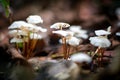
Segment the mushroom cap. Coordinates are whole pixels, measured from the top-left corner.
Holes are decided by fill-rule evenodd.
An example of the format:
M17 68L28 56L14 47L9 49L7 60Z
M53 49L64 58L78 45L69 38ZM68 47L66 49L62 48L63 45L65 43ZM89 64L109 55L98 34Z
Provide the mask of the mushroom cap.
M30 15L30 16L26 18L28 19L26 19L28 23L34 24L43 23L43 22L42 18L38 15Z
M72 46L78 46L79 44L82 40L78 39L75 37L71 37L71 38L67 40L67 43Z
M11 39L10 42L11 43L19 43L23 42L23 39L17 38L15 37Z
M111 43L107 38L103 37L90 37L89 39L91 44L95 46L105 48L110 46L111 44Z
M90 63L92 60L92 58L88 55L84 53L77 53L72 55L71 55L70 59L75 62L82 63L83 62Z
M10 30L8 33L11 35L15 36L18 35L22 35L27 36L29 34L25 31L19 30Z
M79 32L79 31L81 28L82 27L77 25L74 25L70 26L69 30L70 30L74 32Z
M26 29L30 30L28 31L35 32L40 32L38 31L43 32L47 32L47 29L43 28L39 26L33 26Z
M74 34L74 33L70 31L58 30L56 31L52 31L52 33L58 34L65 37L69 36L73 36Z
M78 46L82 41L82 39L79 39L75 37L71 37L67 39L66 38L66 43L72 46ZM62 44L63 44L62 39L61 39L58 41Z
M34 25L29 24L24 21L15 21L7 28L9 29L13 29L20 28L24 26L25 27L30 27Z
M112 34L108 31L102 30L96 30L95 33L97 36L107 35Z
M56 22L58 23L55 23L49 27L51 28L60 29L60 27L65 28L69 27L70 25L68 23L60 22Z
M117 31L116 36L120 36L120 32L118 32Z

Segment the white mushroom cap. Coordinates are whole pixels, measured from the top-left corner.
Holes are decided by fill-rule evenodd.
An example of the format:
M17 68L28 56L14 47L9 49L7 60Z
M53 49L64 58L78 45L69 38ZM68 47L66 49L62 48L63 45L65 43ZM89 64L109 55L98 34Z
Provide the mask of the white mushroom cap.
M66 39L66 43L72 46L78 46L82 41L82 39L78 39L75 37L71 37ZM58 41L62 44L63 44L62 39L61 39Z
M70 26L69 30L73 31L74 32L79 32L79 31L81 28L81 26L73 25L71 26Z
M74 36L78 38L88 39L86 38L88 38L87 31L88 30L83 30L82 31L81 26L72 26L68 29L70 29L70 31L74 32Z
M71 55L70 59L75 62L82 63L83 62L90 63L92 60L92 58L88 55L84 53L77 53L72 55Z
M111 32L111 27L110 25L107 29L108 32Z
M117 31L116 36L120 36L120 32L118 32Z
M95 46L105 48L110 46L111 44L111 43L107 38L103 37L90 37L89 39L91 44Z
M24 21L15 21L7 28L10 29L21 28L23 25L24 27L33 26L29 24Z
M47 32L47 29L43 28L38 26L38 27L35 28L42 32Z
M43 38L40 34L32 33L30 35L30 39L42 39Z
M87 39L88 37L89 36L85 33L78 33L74 34L75 37L80 38Z
M84 34L88 32L87 31L82 29L81 26L76 26L72 25L74 26L70 26L69 30L73 32L78 33Z
M58 30L56 31L52 31L52 33L58 34L65 37L69 36L73 36L74 34L74 33L70 31Z
M70 25L68 23L60 22L56 22L58 23L55 23L49 27L51 28L60 29L60 27L65 28L69 27Z
M28 30L32 32L39 32L39 31L43 32L47 32L47 29L43 28L39 26L31 26L33 27L29 27Z
M82 40L78 39L75 37L71 37L71 38L67 40L67 43L72 46L78 46L79 44Z
M97 36L106 35L112 34L108 31L102 30L96 30L95 33Z
M41 17L37 15L31 15L26 19L28 23L34 24L43 23L43 21Z
M10 30L8 33L11 35L15 36L18 35L22 35L27 36L29 34L25 31L19 30Z
M11 39L10 42L11 43L19 43L23 42L23 39L17 38L15 37Z

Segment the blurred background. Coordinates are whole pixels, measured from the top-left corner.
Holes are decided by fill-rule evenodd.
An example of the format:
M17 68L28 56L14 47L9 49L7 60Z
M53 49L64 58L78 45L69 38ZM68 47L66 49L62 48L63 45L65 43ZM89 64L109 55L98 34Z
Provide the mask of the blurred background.
M71 24L72 25L80 25L85 29L99 29L108 27L110 25L114 25L118 20L117 14L116 11L120 6L120 1L118 0L8 0L9 2L10 9L10 13L11 21L5 16L5 11L2 5L0 3L0 28L8 27L10 23L16 20L25 20L28 16L33 14L38 15L39 15L43 18L44 22L42 25L46 27L48 27L52 24L56 22L61 22L59 21L66 22L67 22ZM120 9L119 12L117 13L120 13ZM3 1L5 0L0 0Z

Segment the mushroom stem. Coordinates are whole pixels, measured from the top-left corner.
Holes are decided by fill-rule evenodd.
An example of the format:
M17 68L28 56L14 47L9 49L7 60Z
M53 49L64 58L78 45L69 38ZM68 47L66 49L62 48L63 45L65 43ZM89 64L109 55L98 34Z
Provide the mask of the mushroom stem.
M70 45L67 49L67 60L70 56L70 53L71 47Z
M32 42L32 46L30 48L30 52L29 57L33 57L34 56L33 51L34 50L36 45L38 41L38 39L33 39Z
M62 26L60 26L60 30L62 30Z
M98 66L101 67L102 66L103 56L105 49L100 47L99 46L96 50L94 56L93 54L93 58L97 53L98 55L98 60L97 58L98 62Z
M19 50L18 43L16 43L16 47L17 51Z
M95 52L92 56L93 57L99 52L101 47L98 47Z
M25 50L25 40L23 43L22 53L24 56Z
M23 57L25 55L26 51L26 44L25 37L23 37L23 46L22 51Z
M26 59L29 54L30 42L30 32L28 32L28 39L27 44L26 53L23 54L27 54L24 56L26 57Z
M63 45L63 49L64 59L67 59L67 47L66 38L64 36L62 39Z

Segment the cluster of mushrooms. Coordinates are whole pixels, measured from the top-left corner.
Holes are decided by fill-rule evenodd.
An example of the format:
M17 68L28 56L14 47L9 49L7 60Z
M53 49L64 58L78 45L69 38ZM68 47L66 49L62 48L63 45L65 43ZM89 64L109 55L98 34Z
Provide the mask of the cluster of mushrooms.
M111 43L107 36L110 34L111 34L111 27L107 27L109 28L106 30L96 30L95 32L96 36L94 37L89 37L86 30L83 30L81 26L78 26L74 25L70 26L70 24L63 22L57 22L50 26L50 27L52 30L52 34L56 34L61 36L61 40L60 38L59 42L62 46L63 50L63 52L61 52L61 55L63 55L63 59L68 60L72 60L78 62L85 62L83 61L90 63L95 55L97 55L101 56L98 60L98 61L102 61L102 57L106 48L111 46ZM26 59L28 59L34 56L33 52L37 44L37 41L44 38L45 37L40 34L43 33L47 33L47 29L37 25L43 23L43 21L41 17L37 15L31 15L25 20L27 21L15 21L8 27L10 36L12 36L11 40L10 38L10 43L13 44L15 44L15 46L19 53L23 55ZM88 37L91 44L92 45L96 47L98 47L91 56L88 54L84 52L80 52L74 53L76 54L70 52L71 47L75 49L78 46L84 41L82 40L88 39Z

